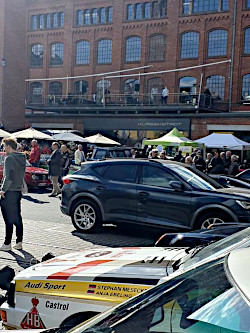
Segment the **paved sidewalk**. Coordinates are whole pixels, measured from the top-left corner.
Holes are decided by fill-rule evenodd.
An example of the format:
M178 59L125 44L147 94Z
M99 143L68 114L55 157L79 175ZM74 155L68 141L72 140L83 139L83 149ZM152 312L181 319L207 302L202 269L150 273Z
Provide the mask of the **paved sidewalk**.
M76 231L71 223L67 224L54 223L41 221L28 220L24 220L24 234L23 251L14 250L7 252L0 251L0 266L8 264L18 272L27 267L32 263L36 263L36 259L40 261L44 254L51 252L55 255L60 255L75 251L79 251L93 248L133 246L144 246L153 245L157 237L151 233L148 234L141 230L137 231L133 230L131 232L122 230L114 227L104 227L102 232L98 234L83 234ZM0 221L0 242L2 245L4 238L4 223L2 219ZM13 245L15 240L13 236Z

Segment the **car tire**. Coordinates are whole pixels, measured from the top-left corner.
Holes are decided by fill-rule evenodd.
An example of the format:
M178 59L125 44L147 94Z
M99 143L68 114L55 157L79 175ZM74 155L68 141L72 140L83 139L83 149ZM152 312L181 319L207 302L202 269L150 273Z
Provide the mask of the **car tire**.
M102 225L102 219L100 210L97 204L94 202L90 200L86 199L81 199L83 200L76 202L72 208L71 218L74 226L77 230L83 233L90 233L96 231L100 229Z
M195 224L195 228L196 230L201 229L208 229L212 224L221 223L225 223L229 221L228 217L227 215L222 213L223 212L208 212L198 218Z

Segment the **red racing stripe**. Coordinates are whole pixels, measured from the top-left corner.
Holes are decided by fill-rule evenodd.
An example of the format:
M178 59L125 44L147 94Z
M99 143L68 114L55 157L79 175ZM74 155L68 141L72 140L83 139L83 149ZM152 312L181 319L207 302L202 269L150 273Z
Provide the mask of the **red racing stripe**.
M94 260L96 261L85 262L87 263L82 263L74 267L68 269L61 272L55 273L47 277L47 279L51 280L55 279L62 280L66 280L72 275L89 269L96 266L106 263L114 261L115 260Z

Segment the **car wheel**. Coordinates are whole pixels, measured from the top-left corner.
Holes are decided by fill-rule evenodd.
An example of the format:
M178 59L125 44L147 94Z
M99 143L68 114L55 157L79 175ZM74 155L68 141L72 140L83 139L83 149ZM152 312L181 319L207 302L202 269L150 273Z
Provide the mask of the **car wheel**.
M89 200L81 200L75 204L72 210L71 219L72 217L72 222L76 229L82 232L91 232L95 231L101 227L102 221L101 214L99 208L96 203L93 202Z
M227 216L221 213L218 212L212 213L213 212L202 215L199 219L198 219L196 224L195 225L195 229L208 229L211 225L220 223L226 223L228 220Z

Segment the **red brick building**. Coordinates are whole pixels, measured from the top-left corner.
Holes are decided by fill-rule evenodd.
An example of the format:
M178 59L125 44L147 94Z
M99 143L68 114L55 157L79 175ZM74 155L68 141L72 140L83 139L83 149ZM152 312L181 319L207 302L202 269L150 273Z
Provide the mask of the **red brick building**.
M249 130L250 92L250 0L141 0L98 0L94 1L82 0L26 0L26 15L24 19L26 26L26 80L26 95L27 109L26 118L27 124L43 128L75 128L86 132L105 131L112 135L116 130L125 131L132 137L156 136L159 132L168 130L174 124L179 124L179 128L195 138L206 134L210 131L227 129L232 132L237 124L237 131L242 132L244 137ZM114 78L105 78L103 90L103 78L89 75L122 70L143 66L153 66L126 73L126 77ZM203 65L230 60L233 59L232 66L228 61L218 65L151 75L139 76L141 74ZM162 88L166 85L169 91L168 106L161 105L160 99ZM204 92L206 85L211 92L213 104L207 103L204 96L199 96L199 91ZM214 113L217 109L224 110L224 113ZM155 99L152 88L158 93ZM67 77L75 77L71 79L61 79ZM213 114L207 109L213 109Z

